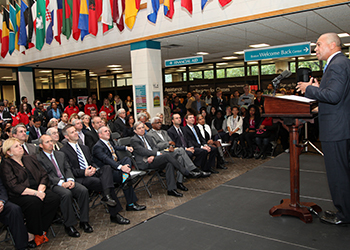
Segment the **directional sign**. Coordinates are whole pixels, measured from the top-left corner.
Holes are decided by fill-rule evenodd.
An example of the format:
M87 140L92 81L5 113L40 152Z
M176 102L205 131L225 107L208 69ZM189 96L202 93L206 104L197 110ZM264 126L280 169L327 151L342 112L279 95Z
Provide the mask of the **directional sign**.
M165 67L171 67L184 65L195 64L203 63L204 61L203 56L196 56L194 57L179 58L175 59L165 60Z
M276 46L263 48L246 50L244 52L244 58L246 62L251 61L256 61L266 59L271 59L289 57L293 57L309 55L311 54L311 49L310 42L305 42L307 43L299 43Z

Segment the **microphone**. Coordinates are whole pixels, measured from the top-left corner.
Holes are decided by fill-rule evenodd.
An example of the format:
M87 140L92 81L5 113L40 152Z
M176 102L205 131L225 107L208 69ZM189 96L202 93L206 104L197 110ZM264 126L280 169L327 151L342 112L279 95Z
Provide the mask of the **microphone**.
M286 70L284 71L278 76L272 80L272 83L277 86L277 85L282 79L287 78L293 73L288 70Z

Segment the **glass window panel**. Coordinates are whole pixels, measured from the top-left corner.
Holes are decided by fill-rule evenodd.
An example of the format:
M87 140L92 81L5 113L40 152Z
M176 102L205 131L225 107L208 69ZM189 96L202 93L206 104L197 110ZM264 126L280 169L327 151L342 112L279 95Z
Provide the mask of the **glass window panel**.
M182 74L183 78L183 81L187 81L187 73L186 72Z
M55 89L66 89L68 88L68 84L70 76L69 74L69 70L54 70L54 77L55 85Z
M295 62L289 62L289 70L293 73L297 72L296 71L296 67L295 64L296 66Z
M167 83L172 82L172 74L166 74L165 77L165 82Z
M258 67L260 66L257 65L255 66L249 66L248 69L248 75L254 76L252 75L258 75L258 71L259 71Z
M195 79L203 79L202 71L197 71L195 72L189 72L189 80L192 81Z
M133 84L132 78L128 78L126 79L127 83L127 86L132 86Z
M90 76L90 89L97 89L97 86L98 80L97 76L93 77Z
M225 78L226 77L225 74L225 69L218 69L216 70L217 78Z
M85 88L87 87L86 80L86 70L71 70L71 74L72 88Z
M112 76L101 76L100 79L100 88L108 88L115 87L114 75L110 75Z
M126 80L127 79L117 79L117 87L120 87L125 86Z
M52 70L46 69L35 69L34 72L35 77L35 81L36 89L52 89Z
M264 64L266 65L261 65L261 73L262 75L266 75L275 74L275 64Z
M13 81L17 80L17 73L16 69L12 68L0 68L0 81Z
M226 70L227 78L232 77L243 77L244 75L244 67L237 67L233 68L227 68Z
M204 79L214 79L214 70L207 70L205 71L204 72Z
M318 60L311 60L309 61L299 61L298 64L298 68L309 68L313 71L320 71L321 69L320 70L320 65Z
M165 69L165 81L166 83L175 82L179 82L184 81L183 76L183 72L186 72L186 67L179 67L175 68L169 68Z

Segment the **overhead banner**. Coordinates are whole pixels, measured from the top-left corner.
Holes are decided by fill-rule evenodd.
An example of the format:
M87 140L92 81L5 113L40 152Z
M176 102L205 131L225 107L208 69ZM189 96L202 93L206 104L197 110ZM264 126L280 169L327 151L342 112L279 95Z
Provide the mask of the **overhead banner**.
M165 67L170 67L186 65L195 64L203 63L204 61L203 56L194 56L196 57L191 57L181 58L165 60Z

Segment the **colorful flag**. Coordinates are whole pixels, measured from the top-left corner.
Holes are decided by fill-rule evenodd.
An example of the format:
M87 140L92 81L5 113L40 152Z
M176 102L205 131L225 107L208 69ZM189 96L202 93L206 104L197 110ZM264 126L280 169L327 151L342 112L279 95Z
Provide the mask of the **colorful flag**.
M9 43L9 53L11 56L15 49L15 35L16 15L16 11L13 5L10 2L9 7Z
M16 21L15 38L15 49L18 50L19 50L19 43L18 45L19 39L19 33L20 23L21 13L21 9L17 2L16 3L15 7L16 9Z
M81 34L81 31L79 25L80 21L80 17L81 7L83 4L85 7L86 3L86 0L81 0L81 3L80 0L73 0L73 4L72 23L72 35L73 39L78 40ZM84 35L84 36L82 34L82 41L85 34ZM84 4L85 3L85 6Z
M3 19L3 15L4 14L0 13L0 44L2 41L2 27Z
M113 24L112 11L113 0L102 0L102 15L103 33L104 33L109 30L113 28Z
M56 41L60 44L61 44L61 40L60 37L62 30L62 21L63 15L62 4L62 0L54 0L53 4L54 12L53 22L54 30L54 36ZM58 11L55 11L56 10Z
M113 8L112 10L113 22L115 22L119 30L122 31L124 30L124 21L123 16L125 9L125 0L113 0Z
M192 0L181 0L181 6L183 7L192 15L193 6L192 5Z
M62 0L63 2L63 9L62 34L64 34L65 35L68 40L70 36L72 31L72 16L73 0Z
M21 2L21 14L19 34L19 39L18 43L20 47L20 51L22 52L25 51L25 50L27 46L27 26L25 16L26 10L27 12L28 7L23 0Z
M56 0L46 0L46 19L45 23L46 29L46 42L47 44L51 44L53 39L53 20L54 10L52 5L51 2L56 2Z
M102 0L89 0L89 33L95 36L97 35L98 29L98 20L102 13Z
M233 0L219 0L220 5L223 7L224 7L232 1Z
M128 29L132 29L136 20L136 17L140 7L140 0L125 0L125 24L130 28Z
M29 49L35 46L34 43L35 42L34 35L34 24L36 17L36 4L35 0L28 0L28 7L24 13L24 16L26 24L26 32L27 38L26 49ZM33 18L33 15L35 12L35 18Z
M148 0L147 5L148 16L147 17L150 22L155 23L156 23L159 8L160 2L159 4L159 0Z
M46 24L45 26L46 14L46 1L44 0L37 0L37 9L36 28L36 48L39 50L41 50L44 44L45 40L45 30Z
M172 19L174 12L174 0L164 0L164 15L169 18Z
M201 6L202 12L204 8L208 1L209 0L201 0Z
M3 8L3 15L2 32L2 38L1 55L4 59L9 50L9 13L7 9L5 8Z
M79 24L78 26L81 31L81 40L83 40L85 36L89 34L89 18L88 5L88 1L90 0L81 0L80 9L79 20Z

